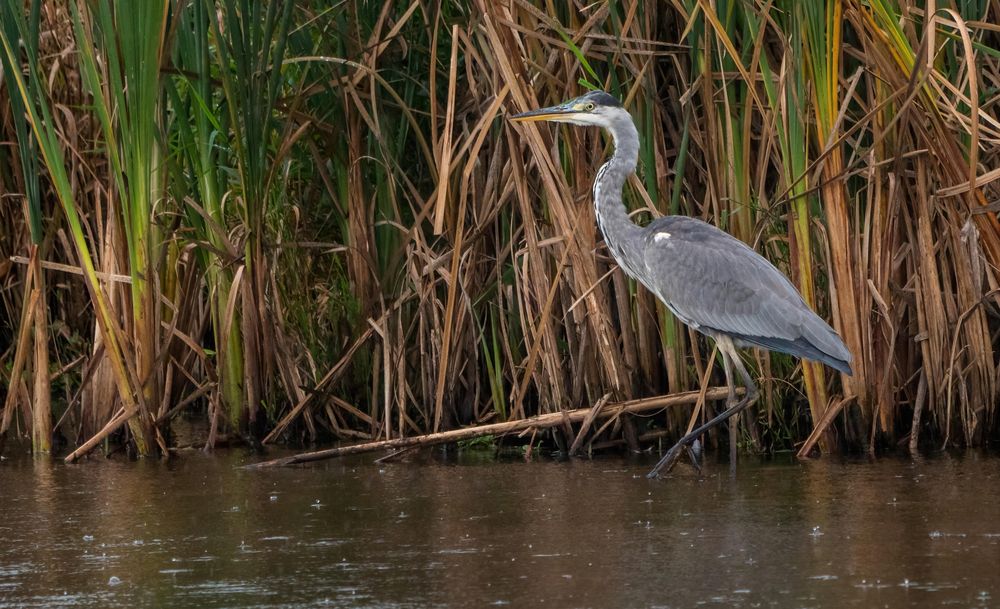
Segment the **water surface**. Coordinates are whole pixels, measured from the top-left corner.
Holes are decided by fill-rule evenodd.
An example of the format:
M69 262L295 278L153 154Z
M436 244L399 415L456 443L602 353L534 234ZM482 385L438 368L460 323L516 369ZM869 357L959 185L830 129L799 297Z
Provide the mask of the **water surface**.
M742 461L733 479L724 465L711 466L702 479L683 467L667 481L648 481L643 477L652 462L615 459L523 462L423 454L407 462L377 465L369 458L276 470L245 470L237 467L248 457L235 453L208 456L192 453L165 463L108 461L96 457L74 467L14 456L0 464L0 607L170 606L175 607L862 607L1000 607L1000 460L972 454L913 463L889 458L870 463Z

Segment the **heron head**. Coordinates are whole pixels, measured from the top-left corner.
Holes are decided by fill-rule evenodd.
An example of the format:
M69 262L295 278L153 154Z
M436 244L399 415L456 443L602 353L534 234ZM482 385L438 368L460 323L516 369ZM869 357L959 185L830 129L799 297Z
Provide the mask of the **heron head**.
M620 118L629 116L618 99L603 91L595 90L561 104L517 114L511 117L511 121L520 122L547 121L566 123L582 126L596 126L608 128Z

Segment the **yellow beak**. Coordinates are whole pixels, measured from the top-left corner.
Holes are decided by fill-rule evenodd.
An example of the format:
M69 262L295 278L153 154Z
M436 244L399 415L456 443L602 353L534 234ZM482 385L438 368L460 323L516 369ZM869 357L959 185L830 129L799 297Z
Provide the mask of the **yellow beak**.
M509 118L514 122L531 122L553 120L581 112L575 108L564 105L558 105L534 110L514 115Z

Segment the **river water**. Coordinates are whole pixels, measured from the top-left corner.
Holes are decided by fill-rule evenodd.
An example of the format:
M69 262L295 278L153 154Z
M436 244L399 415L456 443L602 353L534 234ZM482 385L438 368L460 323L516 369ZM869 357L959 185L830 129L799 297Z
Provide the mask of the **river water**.
M246 470L238 466L255 458L233 451L209 456L193 453L165 462L124 462L94 458L74 466L13 456L0 463L0 607L96 607L119 606L219 607L983 607L1000 607L1000 459L971 454L913 462L889 458L865 463L742 460L733 477L724 464L712 464L700 478L682 465L666 480L647 481L650 460L495 461L491 455L426 452L405 462L378 465L365 458L276 470Z

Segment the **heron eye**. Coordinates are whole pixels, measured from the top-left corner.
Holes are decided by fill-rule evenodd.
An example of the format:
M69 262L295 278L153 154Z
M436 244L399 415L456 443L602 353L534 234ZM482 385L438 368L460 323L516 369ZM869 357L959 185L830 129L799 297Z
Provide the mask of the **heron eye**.
M584 106L584 110L590 112L588 111L593 111L595 108L595 104L593 103L588 103Z

